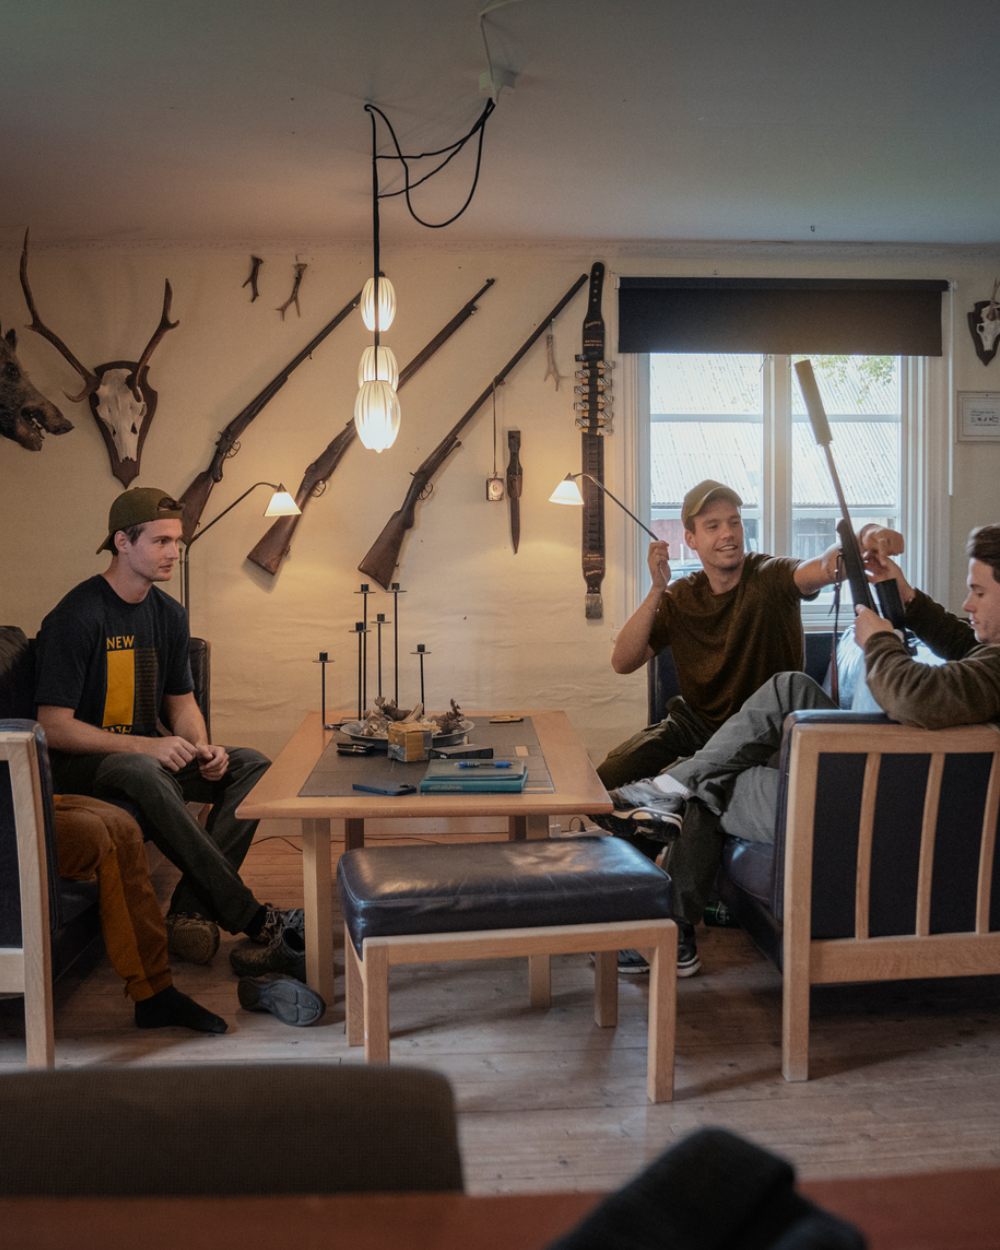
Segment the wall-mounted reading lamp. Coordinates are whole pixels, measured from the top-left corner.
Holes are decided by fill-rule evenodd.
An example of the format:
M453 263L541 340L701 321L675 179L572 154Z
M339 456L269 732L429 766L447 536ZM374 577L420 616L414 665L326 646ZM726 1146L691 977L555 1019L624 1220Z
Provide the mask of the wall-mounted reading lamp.
M276 484L264 481L258 481L252 485L210 522L197 530L193 536L184 544L181 561L182 574L181 579L181 600L190 617L189 571L189 553L191 545L205 535L210 529L254 490L261 486L269 486L273 493L264 514L265 517L297 515L301 512L294 499L286 490L283 484Z
M623 503L594 476L585 472L575 473L568 474L557 486L549 498L549 502L567 505L583 506L583 498L576 480L585 477L620 508L655 541L660 541L654 533Z

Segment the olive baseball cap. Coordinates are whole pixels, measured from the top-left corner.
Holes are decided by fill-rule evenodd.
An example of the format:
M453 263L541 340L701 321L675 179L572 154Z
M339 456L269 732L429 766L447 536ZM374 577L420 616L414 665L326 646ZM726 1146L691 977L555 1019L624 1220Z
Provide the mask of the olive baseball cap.
M107 536L97 550L98 555L103 549L115 553L114 536L118 530L126 530L136 525L161 519L182 519L182 505L163 490L152 487L141 487L126 490L113 501L109 512Z
M715 480L707 479L692 487L684 496L681 511L681 518L685 528L690 529L691 522L709 502L718 497L728 500L738 507L742 507L743 501L733 489Z

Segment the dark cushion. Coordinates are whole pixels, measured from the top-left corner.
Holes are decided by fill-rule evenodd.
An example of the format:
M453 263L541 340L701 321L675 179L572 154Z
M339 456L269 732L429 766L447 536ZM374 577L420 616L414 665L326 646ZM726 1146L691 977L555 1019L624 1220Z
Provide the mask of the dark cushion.
M363 940L375 936L565 925L665 918L671 917L671 885L669 876L629 844L617 838L581 837L535 841L357 849L340 857L337 879L345 922L356 949L360 951Z
M33 645L18 626L0 626L0 719L34 717L34 670Z

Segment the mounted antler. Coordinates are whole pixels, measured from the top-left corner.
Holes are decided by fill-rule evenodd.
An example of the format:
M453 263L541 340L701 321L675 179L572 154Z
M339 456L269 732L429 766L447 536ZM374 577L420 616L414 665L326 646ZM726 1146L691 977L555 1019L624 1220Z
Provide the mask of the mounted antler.
M165 280L163 305L160 321L149 342L143 352L133 371L127 379L127 383L137 403L143 403L143 397L139 384L140 377L146 368L153 353L166 332L180 325L178 321L170 322L169 317L172 298L172 290L169 280Z
M169 281L165 281L163 306L159 324L138 361L120 360L100 364L92 370L86 368L56 335L45 326L39 318L27 277L28 235L26 230L20 266L21 284L32 320L31 328L49 340L85 381L84 389L76 396L67 396L75 402L87 399L109 454L113 474L127 487L138 474L142 446L156 410L157 394L149 384L147 375L150 358L165 333L180 323L169 319L172 291Z
M32 321L29 327L52 343L74 370L78 372L85 382L84 388L77 396L64 392L72 402L80 402L94 393L99 385L99 379L97 375L86 368L55 333L46 327L39 317L27 277L29 232L26 228L20 263L20 280Z

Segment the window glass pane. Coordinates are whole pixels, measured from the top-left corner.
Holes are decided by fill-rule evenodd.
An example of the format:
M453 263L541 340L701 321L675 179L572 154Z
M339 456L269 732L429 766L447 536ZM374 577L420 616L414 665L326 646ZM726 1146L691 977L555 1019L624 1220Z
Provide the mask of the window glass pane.
M649 359L651 529L670 543L673 577L701 568L696 556L684 544L680 510L683 496L690 487L709 477L733 487L744 501L743 516L749 549L759 546L764 414L763 356L755 355L654 354Z

